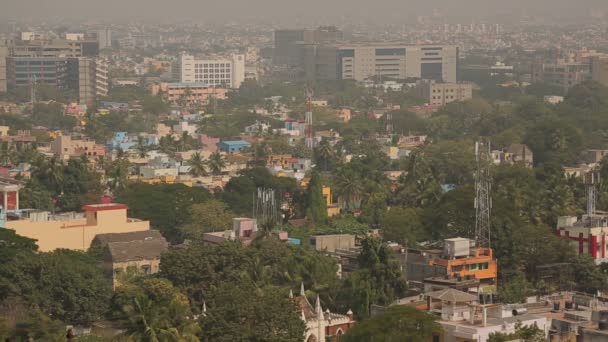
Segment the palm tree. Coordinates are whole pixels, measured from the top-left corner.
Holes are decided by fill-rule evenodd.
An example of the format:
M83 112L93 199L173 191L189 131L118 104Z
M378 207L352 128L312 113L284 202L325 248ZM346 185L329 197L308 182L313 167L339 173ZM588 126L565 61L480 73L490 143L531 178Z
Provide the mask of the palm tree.
M37 174L37 178L45 180L46 184L52 189L53 189L58 193L62 192L61 191L63 181L64 167L63 162L56 157L53 157L49 159L41 159L36 167L34 172Z
M352 205L356 204L360 201L363 194L363 187L362 180L353 171L345 170L339 173L334 183L335 190L334 190L338 197L342 200L345 205L346 209L352 209Z
M108 175L110 179L109 184L110 189L115 193L124 190L127 186L129 174L128 167L129 169L129 161L126 159L117 159L110 167L110 171Z
M208 165L214 175L218 175L221 174L222 169L226 167L225 161L223 157L219 152L214 152L209 158Z
M159 148L161 152L171 155L175 150L175 143L174 139L171 135L167 135L165 136L160 138L159 143Z
M319 159L322 159L324 162L324 171L327 171L328 165L328 161L333 158L334 158L336 154L334 150L327 140L323 139L317 148L316 151Z
M209 173L207 173L206 164L203 158L199 152L196 152L187 163L190 167L190 169L189 173L193 176L196 177L205 176Z
M131 340L145 342L197 342L200 340L195 336L200 332L200 328L196 321L189 319L186 315L188 310L183 304L174 300L166 307L159 305L151 300L146 296L139 296L133 299L133 303L125 306L122 310L126 313L127 319L125 326L126 330L124 334Z
M140 158L144 158L145 157L147 152L148 152L148 146L144 144L143 138L142 137L138 137L138 143L135 147L136 151L137 151Z

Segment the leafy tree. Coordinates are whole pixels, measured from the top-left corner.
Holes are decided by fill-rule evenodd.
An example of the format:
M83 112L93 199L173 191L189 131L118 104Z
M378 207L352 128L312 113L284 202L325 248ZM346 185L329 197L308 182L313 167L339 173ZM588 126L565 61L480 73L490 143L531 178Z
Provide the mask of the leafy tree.
M195 342L199 341L197 336L200 332L200 328L191 313L188 299L166 279L143 278L118 289L113 300L113 306L119 306L118 318L120 317L126 332L123 334L136 341L159 342L167 341L186 342Z
M218 200L210 200L203 203L195 204L191 206L189 210L190 222L181 228L180 229L184 238L196 241L199 243L202 242L203 233L230 230L232 227L232 220L235 216L227 207L224 203Z
M393 207L388 211L381 222L382 232L383 238L388 241L392 241L404 244L412 245L419 241L423 240L427 235L424 229L424 225L422 221L421 213L421 209Z
M608 103L606 101L608 94L608 88L605 86L595 81L586 81L575 86L570 89L565 99L566 103L579 108L591 110L597 110L601 108L605 108Z
M436 322L434 317L427 313L411 307L398 305L390 307L384 312L369 319L359 323L347 331L343 338L345 342L355 341L366 342L378 341L395 342L400 341L408 342L429 341L433 337L441 334L441 326Z
M109 187L115 194L126 189L128 183L130 162L124 158L120 158L111 163L108 172L109 183Z
M389 248L378 240L373 238L368 238L361 241L361 252L358 258L359 270L355 271L351 275L345 282L342 290L338 295L338 306L347 311L346 305L351 306L357 317L365 318L369 316L369 311L371 304L388 305L405 294L407 290L407 285L403 274L397 261Z
M271 341L300 342L306 328L296 304L289 297L285 289L270 287L259 289L246 282L238 284L231 283L211 291L206 300L207 311L200 320L203 331L202 341Z
M178 228L189 222L190 218L185 214L193 204L202 203L209 199L210 195L205 189L188 187L182 184L156 184L134 183L126 189L118 194L116 201L128 205L130 209L130 214L134 217L150 220L152 226L159 229L165 237L172 242L182 242L181 234Z
M87 323L100 318L106 310L111 291L110 284L98 268L94 260L83 253L65 250L60 250L49 253L33 254L27 251L17 253L12 261L0 268L0 284L8 284L8 291L2 290L9 296L21 297L25 302L38 307L44 313L56 319L68 322L79 323Z
M504 303L521 303L525 302L526 297L532 294L532 288L531 284L527 281L525 275L519 272L509 278L508 282L502 285L499 290L499 294L501 299Z
M319 173L313 172L309 185L308 190L309 205L308 206L310 213L309 218L317 225L325 223L327 220L327 204L322 192L322 188L321 179Z
M535 322L534 325L524 326L519 322L516 327L516 333L509 334L498 332L491 333L488 338L488 342L506 342L516 340L524 342L546 342L547 340L545 337L545 332L538 327Z

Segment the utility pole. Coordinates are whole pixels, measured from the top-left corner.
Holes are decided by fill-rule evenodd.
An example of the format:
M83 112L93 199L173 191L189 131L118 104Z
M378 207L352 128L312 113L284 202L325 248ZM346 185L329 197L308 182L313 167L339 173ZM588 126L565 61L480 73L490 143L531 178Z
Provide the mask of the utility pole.
M489 140L482 140L475 143L475 149L477 168L475 175L475 188L476 192L475 203L476 216L475 235L475 241L478 248L491 248L490 218L492 205L491 198L491 183L490 166L491 162L490 145Z

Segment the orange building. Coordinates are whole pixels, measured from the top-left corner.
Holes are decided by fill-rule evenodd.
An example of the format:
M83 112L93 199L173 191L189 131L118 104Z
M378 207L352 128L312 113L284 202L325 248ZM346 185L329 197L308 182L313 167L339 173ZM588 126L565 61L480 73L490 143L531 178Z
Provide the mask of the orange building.
M474 277L480 281L482 287L495 286L497 278L497 264L491 248L476 248L473 240L462 238L445 239L444 250L444 256L441 258L432 259L432 265L445 267L449 277L458 278Z

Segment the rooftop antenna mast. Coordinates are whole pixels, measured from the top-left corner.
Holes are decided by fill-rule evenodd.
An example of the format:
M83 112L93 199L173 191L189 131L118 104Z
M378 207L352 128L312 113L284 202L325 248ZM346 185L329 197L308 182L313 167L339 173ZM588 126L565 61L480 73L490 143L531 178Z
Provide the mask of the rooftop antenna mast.
M594 215L596 211L597 193L597 186L600 182L600 173L595 170L586 174L584 178L585 184L587 204L587 215L590 217Z
M256 219L258 226L264 229L268 227L275 227L279 221L280 216L278 206L278 199L275 190L270 188L265 188L259 187L256 191L254 198L254 208L253 217Z
M392 114L391 112L387 112L385 115L385 118L386 132L389 137L392 136L393 132L393 121Z
M491 199L491 183L490 166L491 162L490 143L488 140L482 140L475 143L475 149L477 168L475 175L475 188L476 192L475 203L476 216L475 239L478 248L490 248L490 236L490 217L492 204Z
M308 89L306 92L307 102L307 110L305 114L305 139L306 147L311 150L314 148L314 138L313 123L312 100L312 90Z

